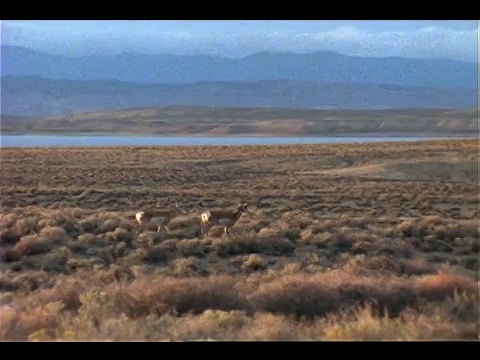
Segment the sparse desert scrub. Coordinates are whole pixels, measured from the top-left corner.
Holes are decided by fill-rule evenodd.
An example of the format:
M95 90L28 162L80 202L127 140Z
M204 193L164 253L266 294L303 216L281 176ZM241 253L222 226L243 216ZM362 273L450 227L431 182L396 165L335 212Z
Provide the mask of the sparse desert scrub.
M361 255L350 256L344 259L344 263L340 265L343 268L358 274L394 274L398 276L404 275L408 276L412 276L430 274L434 274L438 271L422 257L419 257L411 259L400 259L390 255L383 255L371 256L360 254Z
M180 275L182 276L195 274L198 269L199 265L199 261L194 257L187 257L189 258L184 258L176 259L173 263L174 270L175 274Z
M394 227L391 232L398 235L423 237L424 236L434 236L439 239L449 241L451 241L458 237L478 237L478 225L473 221L462 221L462 222L445 219L439 216L427 216L418 218L406 220Z
M187 239L185 240L179 240L176 244L176 249L182 256L187 257L191 256L200 257L205 257L208 252L210 252L210 247L206 243L206 242L199 239Z
M382 315L369 304L343 313L328 316L321 324L323 340L398 340L402 341L415 340L449 340L453 339L474 340L478 339L473 321L466 324L458 321L450 316L442 306L435 307L432 313L426 314L421 310L406 309L400 313L398 317L392 318L387 315Z
M460 162L478 152L476 141L436 141L415 143L383 144L228 147L136 147L87 149L2 149L2 172L0 218L0 306L0 340L256 340L475 339L478 322L478 233L477 184L471 180L471 171L445 175L446 167L418 172L406 168L416 161L428 161L428 166L451 161ZM219 226L205 237L197 236L199 211L222 206L233 207L242 198L253 212L241 218L226 237ZM168 207L176 201L190 214L172 220L169 234L165 231L135 230L134 212L146 207L153 207L159 201ZM401 173L397 180L385 169ZM374 166L363 170L357 166Z
M266 268L267 268L268 264L266 260L261 256L257 254L251 254L246 257L243 262L242 267L245 270L249 272L253 271L262 270Z
M51 287L54 283L54 276L50 275L43 271L29 271L27 270L20 273L14 272L8 270L4 270L0 275L0 291L12 292L13 291L33 291L39 288Z
M139 341L237 340L407 340L449 340L454 339L477 340L476 323L460 322L453 317L447 315L448 303L423 311L405 309L396 319L381 314L367 305L336 314L330 314L325 318L316 318L310 321L298 320L288 316L258 312L250 316L244 311L206 310L198 314L189 314L179 317L168 312L160 316L150 315L144 317L132 318L114 313L111 300L106 299L103 293L88 293L81 297L82 305L77 313L64 312L60 304L51 303L26 315L9 306L0 306L0 314L6 325L0 334L2 339L42 341L43 340L78 340Z
M286 255L292 253L295 248L295 246L290 240L285 237L277 235L269 236L260 236L251 232L249 233L237 234L233 235L228 239L213 239L211 247L212 251L216 252L221 257L226 257L234 255L260 253L270 255Z
M107 232L106 235L106 239L112 242L113 243L122 243L128 245L126 246L131 246L135 236L134 236L133 232L131 232L125 229L117 227L114 231Z
M392 276L350 277L347 271L334 270L313 276L297 275L282 275L274 278L258 274L253 277L211 276L207 278L156 276L145 275L141 278L106 279L107 272L100 272L93 278L87 278L88 272L84 272L73 281L59 278L53 287L19 295L17 301L8 300L1 305L0 314L5 324L2 335L2 340L51 339L85 339L90 328L96 338L124 340L170 339L179 340L204 338L217 339L253 339L257 340L308 339L379 339L381 326L388 328L385 339L429 339L452 338L472 339L477 320L476 283L469 278L444 274L420 276L408 279ZM129 332L125 327L139 328L142 323L145 327L141 332ZM423 332L437 322L436 331ZM26 308L30 309L29 316L22 315ZM122 327L113 333L114 325ZM157 323L156 332L150 327ZM224 331L217 333L219 325ZM413 313L418 320L412 321ZM260 326L262 320L267 322Z
M248 309L249 303L238 292L233 286L235 282L230 278L225 277L197 278L175 278L159 276L149 281L141 280L136 281L126 288L115 286L108 290L111 293L118 311L123 312L132 317L143 316L150 314L161 314L173 310L179 314L190 312L198 313L208 309L229 310Z
M147 249L146 254L146 258L149 263L153 265L159 266L164 265L171 260L176 258L176 246L175 242L170 244L168 240L158 245L154 246Z
M79 225L84 232L91 233L103 233L115 230L121 224L121 219L117 216L112 218L110 214L106 213L102 213L100 214L94 214L87 216L79 222Z
M21 256L29 255L33 255L40 254L48 252L57 246L68 241L69 237L63 229L59 227L44 227L38 235L28 235L21 237L19 241L18 241L11 250Z

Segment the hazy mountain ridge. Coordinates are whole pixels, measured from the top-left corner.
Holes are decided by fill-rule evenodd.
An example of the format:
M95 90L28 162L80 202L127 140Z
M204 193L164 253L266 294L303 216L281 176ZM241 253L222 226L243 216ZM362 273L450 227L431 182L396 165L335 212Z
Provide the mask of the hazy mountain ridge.
M336 83L385 84L420 87L441 87L449 89L459 87L477 89L478 68L476 63L465 62L443 59L416 59L395 57L383 58L355 57L328 51L303 54L291 53L258 53L237 59L202 55L191 55L187 56L162 54L158 55L134 54L125 53L113 56L86 56L77 58L51 55L20 47L2 46L1 50L2 58L1 70L3 76L15 75L30 76L40 76L53 79L86 80L116 80L141 83L172 84L206 82L280 80L290 80L320 83L328 82Z
M77 80L55 80L29 76L6 76L1 78L2 114L42 117L55 115L89 111L116 110L143 107L182 106L233 107L320 108L347 109L406 108L461 108L477 106L477 90L456 88L448 89L420 87L411 87L386 84L328 83L305 82L290 80L273 80L249 82L203 82L192 84L178 84L174 85L129 83L116 80L81 81Z

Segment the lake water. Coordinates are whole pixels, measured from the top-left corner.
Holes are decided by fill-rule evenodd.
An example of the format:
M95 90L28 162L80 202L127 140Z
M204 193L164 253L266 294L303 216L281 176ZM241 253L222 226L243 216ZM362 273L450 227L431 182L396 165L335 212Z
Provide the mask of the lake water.
M216 145L271 145L294 144L310 144L343 143L386 142L394 141L395 142L414 141L438 139L456 139L475 138L475 136L445 137L432 137L398 136L391 137L379 136L373 136L301 137L278 137L256 136L230 136L226 137L212 136L94 136L35 135L34 135L1 135L1 147L89 147L134 146L193 146L197 145L201 146Z

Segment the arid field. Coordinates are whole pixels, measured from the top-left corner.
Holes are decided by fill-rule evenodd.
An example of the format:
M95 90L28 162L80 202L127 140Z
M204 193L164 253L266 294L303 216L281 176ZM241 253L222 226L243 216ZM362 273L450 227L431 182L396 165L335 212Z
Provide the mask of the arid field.
M476 140L444 140L425 142L331 145L83 148L1 148L0 281L0 341L155 341L238 340L479 340L478 262L479 258L478 193L478 145ZM205 237L198 234L200 212L215 208L233 208L241 201L250 207L226 236L221 227L213 227ZM153 222L136 230L134 215L139 210L173 206L176 202L188 214L175 217L169 224L170 234Z

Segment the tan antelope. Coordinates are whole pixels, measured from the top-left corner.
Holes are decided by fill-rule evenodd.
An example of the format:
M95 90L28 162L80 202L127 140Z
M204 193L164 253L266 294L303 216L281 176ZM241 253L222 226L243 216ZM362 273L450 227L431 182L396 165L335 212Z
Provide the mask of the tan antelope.
M220 225L224 227L224 235L229 235L229 229L235 225L238 221L244 212L250 213L245 202L240 202L235 209L222 209L208 210L201 213L200 218L200 226L202 234L206 235L211 227L215 225Z
M140 211L135 214L135 218L137 222L137 233L141 227L150 222L158 223L157 232L159 232L162 227L166 228L165 224L167 224L174 218L181 213L182 214L186 214L186 211L179 208L177 201L174 208L163 208L165 209L158 208L158 201L157 203L157 208L152 209L148 209Z

